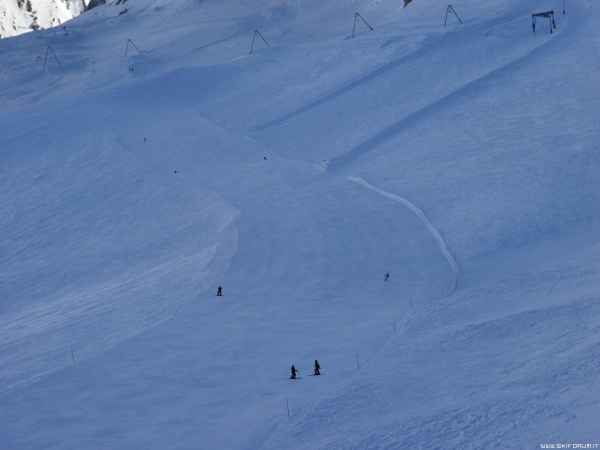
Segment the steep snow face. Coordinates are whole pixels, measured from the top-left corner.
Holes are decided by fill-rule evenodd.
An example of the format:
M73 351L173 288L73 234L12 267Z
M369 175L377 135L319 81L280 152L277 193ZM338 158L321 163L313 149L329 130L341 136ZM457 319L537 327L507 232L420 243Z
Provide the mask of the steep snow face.
M0 36L1 38L19 35L34 30L54 27L81 14L85 9L85 0L8 0L0 4Z

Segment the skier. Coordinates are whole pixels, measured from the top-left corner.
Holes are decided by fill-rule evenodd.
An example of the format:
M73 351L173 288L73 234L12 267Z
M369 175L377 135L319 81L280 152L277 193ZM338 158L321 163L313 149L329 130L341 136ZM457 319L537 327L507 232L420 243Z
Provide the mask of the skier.
M388 280L390 275L388 274L390 273L386 273L384 276L384 281L387 281Z
M320 366L317 360L315 360L314 369L314 375L320 375Z
M222 287L220 286L218 287L217 296L222 296Z
M292 375L291 375L290 379L296 379L296 373L298 372L294 365L292 365L291 370Z

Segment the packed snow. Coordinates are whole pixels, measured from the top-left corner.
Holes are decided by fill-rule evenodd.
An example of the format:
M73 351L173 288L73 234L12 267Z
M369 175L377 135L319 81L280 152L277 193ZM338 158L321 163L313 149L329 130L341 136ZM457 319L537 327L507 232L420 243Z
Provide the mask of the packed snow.
M0 449L387 449L578 448L600 447L600 56L599 3L594 0L524 2L513 0L443 2L439 1L385 2L378 0L129 0L107 2L57 27L0 39ZM553 10L555 19L538 19L534 34L531 14ZM323 375L310 376L317 358ZM302 378L289 380L292 363Z

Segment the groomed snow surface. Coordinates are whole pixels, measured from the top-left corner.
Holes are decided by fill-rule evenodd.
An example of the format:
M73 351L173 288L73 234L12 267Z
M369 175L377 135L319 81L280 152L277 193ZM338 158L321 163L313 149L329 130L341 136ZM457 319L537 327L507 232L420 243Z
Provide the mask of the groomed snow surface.
M0 41L0 449L533 449L548 445L600 445L600 54L599 1L581 0L562 1L460 0L446 18L448 2L414 0L411 4L374 0L130 0L106 3L58 27ZM532 34L531 13L555 11L555 30L542 18ZM309 377L316 358L324 375ZM303 378L289 380L292 363Z

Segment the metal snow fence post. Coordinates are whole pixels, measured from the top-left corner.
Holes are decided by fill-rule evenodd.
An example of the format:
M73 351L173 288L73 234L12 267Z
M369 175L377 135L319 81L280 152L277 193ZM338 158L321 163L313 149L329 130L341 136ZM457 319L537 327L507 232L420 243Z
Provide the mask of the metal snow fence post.
M131 39L128 39L126 49L125 56L127 55L128 49L130 44L138 50L138 53L141 53L137 46L135 45Z
M353 28L352 38L354 38L355 32L356 23L358 20L359 17L370 29L372 31L373 29L362 17L359 13L355 13L354 27Z
M47 49L47 51L44 64L43 70L45 70L47 60L49 51L50 53L51 51L53 55L61 67L62 67L62 64L61 64L53 50L52 50L50 46Z
M454 9L451 5L448 5L446 13L446 17L444 25L444 27L446 26L448 14L450 12L454 13L454 14L462 25L462 22L460 18L458 16Z
M257 35L261 37L261 38L270 49L270 45L268 43L260 33L258 30L255 30L253 37L252 45L251 47L250 54L252 54L254 44L256 36Z

